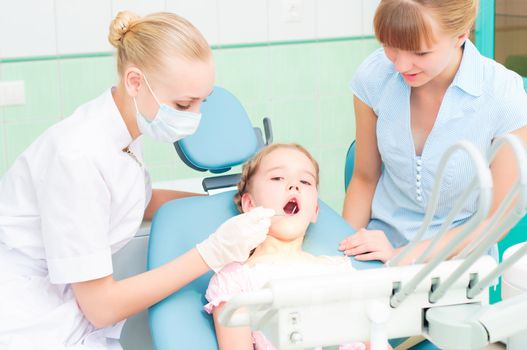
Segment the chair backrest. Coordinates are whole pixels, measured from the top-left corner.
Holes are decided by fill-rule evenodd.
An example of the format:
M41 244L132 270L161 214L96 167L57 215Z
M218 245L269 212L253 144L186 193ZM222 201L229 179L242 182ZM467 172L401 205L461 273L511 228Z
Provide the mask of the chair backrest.
M199 171L210 171L214 173L221 173L227 171L232 167L243 163L258 151L263 145L261 134L254 130L251 124L246 111L238 99L226 89L215 86L210 96L203 102L201 107L202 119L199 127L195 134L178 141L174 145L181 159L190 167Z
M347 152L345 162L344 187L346 191L351 179L353 172L354 168L355 156L355 141L353 141L350 145Z
M233 201L234 192L230 191L211 196L193 197L168 202L158 210L152 222L148 254L148 270L153 269L171 260L187 251L204 239L228 218L238 213ZM212 318L202 309L206 302L204 295L212 274L209 272L150 308L149 315L152 340L156 349L216 349L217 347ZM352 228L334 211L321 201L317 223L309 227L304 243L304 250L317 255L331 255L342 254L337 250L339 241L353 232ZM353 260L353 265L358 269L382 266L380 262L360 262Z

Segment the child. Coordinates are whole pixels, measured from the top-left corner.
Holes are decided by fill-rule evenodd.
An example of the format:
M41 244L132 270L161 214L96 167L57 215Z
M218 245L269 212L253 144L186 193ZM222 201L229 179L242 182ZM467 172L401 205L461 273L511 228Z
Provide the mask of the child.
M354 270L348 257L314 256L302 250L302 242L309 224L315 222L318 214L318 196L319 168L317 163L306 149L296 144L274 144L264 149L244 165L235 200L240 212L246 212L258 206L274 209L276 214L272 221L267 238L254 251L245 264L233 263L220 270L211 280L205 296L209 302L205 307L206 311L213 314L219 349L275 349L262 332L254 331L247 327L223 327L218 320L218 316L225 302L237 294L260 289L271 279L342 272ZM363 350L367 347L361 343L343 345L340 349Z

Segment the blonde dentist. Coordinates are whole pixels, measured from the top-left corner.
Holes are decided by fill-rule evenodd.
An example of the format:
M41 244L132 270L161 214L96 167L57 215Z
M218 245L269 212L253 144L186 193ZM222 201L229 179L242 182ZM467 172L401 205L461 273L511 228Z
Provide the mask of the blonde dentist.
M198 126L200 104L211 92L214 79L214 67L210 48L200 33L188 22L175 14L159 13L140 18L129 12L120 12L110 26L109 40L117 49L117 63L120 80L118 86L109 89L99 97L81 106L69 117L47 130L18 158L0 181L0 349L121 349L118 340L124 319L156 303L212 268L217 271L228 262L245 260L252 249L265 239L274 211L260 208L229 220L206 240L190 251L161 267L120 281L113 280L111 255L124 246L136 232L143 217L150 217L163 202L193 194L168 191L152 191L142 157L141 133L165 142L173 142L194 132Z

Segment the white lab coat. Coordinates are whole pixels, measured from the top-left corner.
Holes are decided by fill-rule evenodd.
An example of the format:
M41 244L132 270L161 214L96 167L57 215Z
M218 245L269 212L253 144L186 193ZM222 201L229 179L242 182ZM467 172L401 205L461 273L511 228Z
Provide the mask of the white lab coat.
M138 229L151 194L150 179L143 166L141 137L133 141L116 106L109 88L103 95L80 107L69 117L47 130L20 156L0 180L0 349L121 349L118 340L123 323L104 329L95 329L79 310L70 283L95 279L113 274L111 255L124 246ZM122 151L128 145L138 160Z

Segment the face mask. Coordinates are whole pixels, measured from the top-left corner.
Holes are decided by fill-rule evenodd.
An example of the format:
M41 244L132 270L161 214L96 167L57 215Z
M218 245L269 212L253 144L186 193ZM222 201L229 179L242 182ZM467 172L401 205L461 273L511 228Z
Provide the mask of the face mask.
M159 110L153 120L146 119L139 111L135 98L134 102L136 109L136 115L139 129L142 134L148 135L157 140L162 142L173 143L185 137L194 134L199 125L201 117L201 113L196 113L185 111L180 111L165 104L161 104L155 95L148 82L145 75L145 81L148 88L159 106Z

